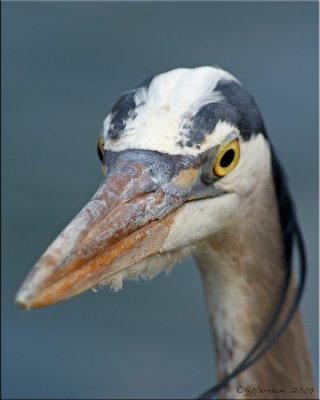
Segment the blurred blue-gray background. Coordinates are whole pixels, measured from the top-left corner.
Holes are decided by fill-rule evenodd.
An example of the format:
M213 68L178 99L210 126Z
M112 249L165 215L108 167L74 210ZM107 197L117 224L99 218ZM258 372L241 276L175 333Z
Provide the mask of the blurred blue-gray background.
M4 2L2 6L2 288L2 398L193 398L214 383L213 351L202 290L196 267L191 259L176 267L168 277L161 275L149 282L126 283L123 290L115 294L108 289L88 293L50 308L27 312L17 309L14 303L15 293L27 273L47 246L93 194L102 178L96 151L96 140L104 118L120 93L131 89L151 74L175 68L217 64L237 76L254 95L264 117L269 134L286 169L307 245L310 270L302 306L316 377L318 374L318 86L318 2L204 2L200 3L102 2Z

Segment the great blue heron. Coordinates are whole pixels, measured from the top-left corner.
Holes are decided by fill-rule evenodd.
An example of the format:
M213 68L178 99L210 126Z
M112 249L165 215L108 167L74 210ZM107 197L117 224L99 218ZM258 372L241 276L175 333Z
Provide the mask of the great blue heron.
M214 66L191 69L176 69L147 80L136 89L122 95L105 120L98 144L98 151L106 176L104 182L90 201L50 246L30 273L17 295L17 303L26 308L41 307L67 299L97 285L106 284L115 289L121 288L123 280L141 276L150 278L165 269L170 269L177 261L190 254L195 255L203 282L217 356L219 384L204 394L204 399L215 395L221 398L288 398L315 397L311 368L300 313L296 311L303 286L305 265L303 243L284 176L266 133L262 118L252 97L235 77ZM297 286L291 278L291 254L295 240L301 253L301 277Z

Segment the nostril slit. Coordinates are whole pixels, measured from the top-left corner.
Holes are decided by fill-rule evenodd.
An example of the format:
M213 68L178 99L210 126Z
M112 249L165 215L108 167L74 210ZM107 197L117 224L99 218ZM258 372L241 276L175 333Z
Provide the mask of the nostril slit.
M155 182L151 180L147 187L145 189L146 192L155 192L159 187L158 183Z

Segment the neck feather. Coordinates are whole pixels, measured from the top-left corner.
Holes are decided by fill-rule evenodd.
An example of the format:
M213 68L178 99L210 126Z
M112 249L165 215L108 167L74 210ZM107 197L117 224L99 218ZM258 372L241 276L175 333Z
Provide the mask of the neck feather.
M202 244L196 256L203 282L216 351L218 379L222 378L227 372L231 372L253 346L267 324L279 298L281 286L284 278L284 254L276 198L271 177L259 187L251 197L244 201L241 207L241 213L232 219L227 227ZM298 312L285 332L266 354L252 366L232 380L228 386L219 393L220 398L311 398L316 397L309 359L300 313ZM295 288L292 282L289 295L289 302ZM305 388L304 392L295 393L295 389ZM284 313L289 304L284 307Z

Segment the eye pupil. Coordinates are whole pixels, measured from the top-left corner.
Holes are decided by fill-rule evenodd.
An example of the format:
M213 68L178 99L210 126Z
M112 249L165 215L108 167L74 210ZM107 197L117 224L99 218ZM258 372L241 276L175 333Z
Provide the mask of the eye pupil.
M102 151L101 151L100 147L97 147L97 151L98 155L100 161L103 162L103 160L104 156Z
M220 166L223 168L225 168L229 166L232 162L235 156L235 151L232 149L228 149L222 157L220 161Z
M101 137L98 140L97 146L97 150L98 156L101 162L103 162L104 158L103 141Z

